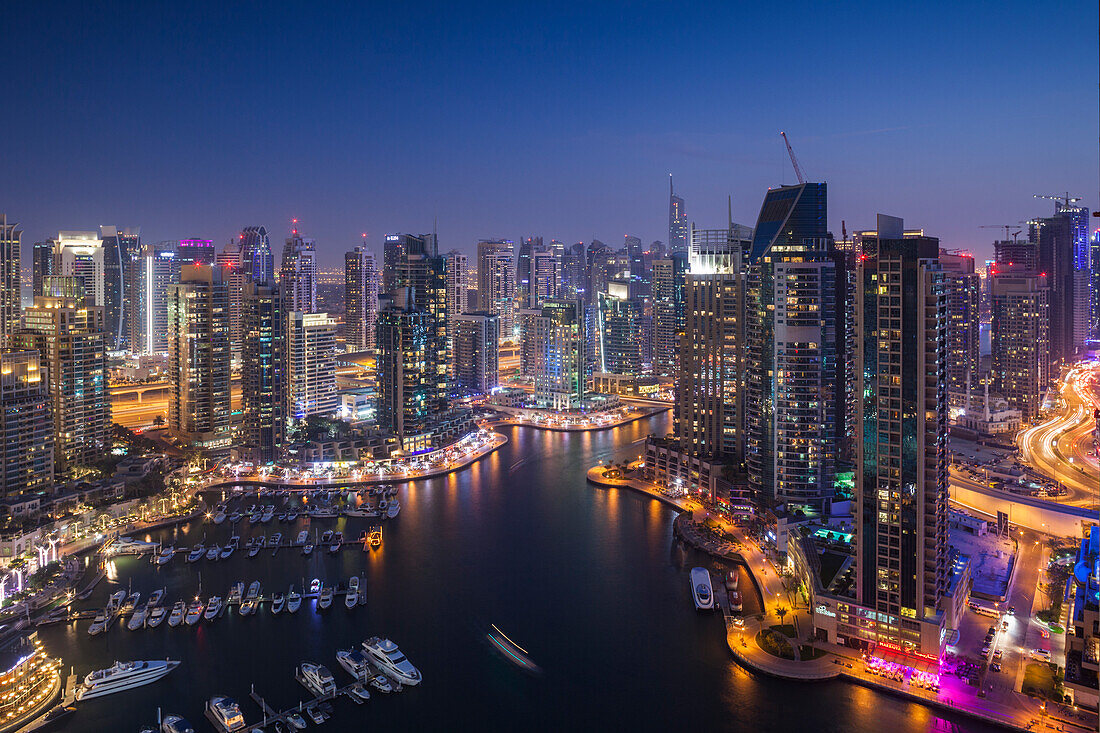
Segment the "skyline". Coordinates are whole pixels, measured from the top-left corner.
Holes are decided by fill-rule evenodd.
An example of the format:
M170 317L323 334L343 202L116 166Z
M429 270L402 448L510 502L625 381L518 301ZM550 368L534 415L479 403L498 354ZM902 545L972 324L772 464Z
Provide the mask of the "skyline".
M442 248L471 252L479 238L539 236L569 243L597 238L618 247L623 234L667 241L667 175L672 174L691 221L706 229L723 224L731 195L734 222L753 224L765 189L796 180L778 131L785 129L808 179L830 183L830 230L871 228L877 212L897 215L954 248L988 259L999 230L978 228L1051 214L1051 203L1031 196L1067 192L1097 209L1096 110L1090 22L1067 27L1064 18L1097 14L1095 5L1055 14L1020 3L994 13L954 6L933 18L905 9L862 7L830 13L764 8L694 11L690 8L545 6L528 13L502 8L415 10L388 7L308 14L286 3L280 12L205 7L101 13L27 6L12 9L12 26L24 29L0 53L11 73L0 82L5 99L18 100L0 126L6 138L23 143L11 151L1 208L24 228L24 245L70 230L106 225L141 226L145 241L201 236L221 246L247 225L263 224L279 242L295 217L318 246L319 264L330 269L369 232L368 244L377 255L388 232L428 232L437 218ZM1004 54L1004 41L1027 27L1029 54ZM125 39L126 54L108 53L111 38ZM723 43L710 28L733 28ZM839 53L847 36L859 52ZM896 43L897 27L910 42Z

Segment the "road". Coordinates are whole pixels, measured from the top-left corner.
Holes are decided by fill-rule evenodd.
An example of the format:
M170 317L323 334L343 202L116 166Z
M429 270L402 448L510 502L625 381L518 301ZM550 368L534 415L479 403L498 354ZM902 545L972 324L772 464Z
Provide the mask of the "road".
M152 425L155 418L159 415L167 421L168 415L168 397L145 397L139 402L134 395L129 399L122 399L116 398L112 395L111 405L112 413L112 421L128 428L148 427ZM232 410L241 410L241 392L240 387L235 385L232 390Z
M1061 393L1063 404L1062 411L1044 422L1021 431L1018 438L1021 459L1066 488L1069 493L1058 502L1077 506L1094 507L1100 500L1100 475L1092 442L1092 435L1095 428L1094 411L1100 404L1095 390L1100 381L1100 362L1077 365L1066 375Z

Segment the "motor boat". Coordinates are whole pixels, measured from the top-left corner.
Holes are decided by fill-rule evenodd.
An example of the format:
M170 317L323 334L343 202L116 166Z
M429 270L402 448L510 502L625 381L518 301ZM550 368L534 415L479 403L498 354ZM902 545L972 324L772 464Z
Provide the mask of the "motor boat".
M189 553L186 559L187 563L192 563L201 559L205 555L206 551L202 543L196 544Z
M333 675L325 665L307 661L300 664L298 677L300 682L315 695L319 697L329 696L335 693L336 687Z
M242 601L244 592L244 586L243 582L236 582L231 588L227 597L227 604L239 603Z
M299 532L299 533L295 542L296 545L304 545L308 541L309 535L308 530L303 530Z
M221 524L226 520L227 516L224 510L218 510L215 514L213 518L213 522L217 525Z
M307 541L303 547L302 554L308 556L313 552L314 546L312 542Z
M288 514L285 512L281 512L276 517L279 522L286 522Z
M321 579L316 578L311 581L309 592L310 595L315 595L319 593L323 585Z
M349 580L348 589L345 598L345 606L350 609L356 606L358 602L359 576L354 576Z
M202 616L204 608L204 604L201 600L197 599L189 605L184 621L187 625L192 626L198 623Z
M136 608L141 596L140 592L135 592L130 594L121 605L119 609L119 613L122 614L133 612Z
M264 538L254 538L255 541L250 540L250 546L247 557L254 558L264 546L265 542Z
M88 627L88 632L90 636L95 636L106 631L110 617L105 611L100 611L93 620L92 624Z
M149 598L147 604L150 610L154 607L159 606L165 594L166 590L164 588L154 591Z
M258 524L262 516L262 511L257 510L250 513L249 520L251 524Z
M401 508L401 504L397 498L393 498L390 502L386 510L386 516L391 519L397 516Z
M333 536L333 531L327 530L322 533L320 540L320 544L327 545L331 543Z
M274 509L273 505L267 505L264 509L260 519L260 523L267 523L271 521L274 516Z
M271 611L273 615L279 614L283 609L285 605L285 595L281 592L275 592L272 596L272 600Z
M384 513L388 513L389 501L383 497L378 500L377 504L377 508L379 512Z
M150 611L146 624L150 628L156 628L167 618L168 610L163 606L158 605Z
M367 679L370 685L380 692L387 694L395 690L395 686L393 682L383 674L376 674Z
M175 603L168 619L168 623L170 627L177 627L184 619L187 609L185 602L181 600Z
M241 615L246 616L255 613L258 608L261 588L260 581L253 581L248 590L240 607L239 611Z
M165 660L147 661L117 662L109 668L90 672L78 686L75 692L75 700L81 701L111 694L154 682L165 676L179 665L179 661Z
M154 552L157 548L157 543L140 541L129 537L120 537L108 546L106 549L109 554L118 555L139 555L148 552Z
M195 733L193 726L187 720L181 716L172 714L165 717L162 722L160 729L161 733Z
M165 565L173 559L175 552L174 546L169 546L162 549L156 557L155 561L157 565Z
M374 550L382 546L382 532L380 527L372 530L369 536L369 544Z
M298 611L302 601L302 596L294 590L292 585L287 595L287 611L292 614Z
M205 620L213 620L218 616L222 609L223 602L221 596L213 596L208 603L206 609L204 616Z
M369 689L368 691L361 682L353 684L348 691L349 696L358 703L369 701L370 697Z
M215 696L210 699L206 706L207 715L219 729L228 733L246 728L246 724L239 707L234 699L224 696Z
M306 708L307 716L312 720L315 725L319 725L325 721L325 717L324 715L317 706L311 706Z
M109 597L106 609L108 614L117 612L126 598L127 594L125 590L118 590Z
M490 624L491 628L486 637L494 647L503 652L504 658L511 663L529 672L537 674L541 673L541 669L531 659L527 651L512 640L499 629L495 624Z
M696 567L691 570L690 575L691 589L695 606L697 610L714 610L714 598L709 571L701 567Z
M364 652L352 649L339 650L336 655L339 664L351 675L356 679L360 681L366 681L371 674L369 661Z
M338 553L341 547L343 539L341 532L335 532L332 537L328 545L328 551L332 554Z
M229 515L229 521L233 524L240 522L243 516L240 512L236 511Z
M267 541L267 546L271 548L277 548L281 545L282 533L277 532Z
M218 556L220 560L226 560L231 557L233 553L235 548L231 545L227 544L221 551Z
M221 552L221 548L216 545L207 551L205 556L206 560L211 561L217 560Z
M234 550L239 549L240 545L241 537L238 535L232 535L227 543L227 547L233 548Z
M293 510L287 514L287 522L295 522L298 517L298 512Z
M334 588L331 586L323 586L320 591L318 599L318 608L324 610L329 608L332 603L334 595Z
M149 613L149 606L148 602L145 606L135 609L127 624L127 629L131 631L135 631L143 628Z
M288 715L286 719L288 726L295 730L304 730L307 724L304 719L297 713L295 712Z
M420 673L405 656L394 642L385 638L373 637L362 643L363 647L373 663L380 668L382 672L391 677L401 684L416 685L420 683L421 679Z

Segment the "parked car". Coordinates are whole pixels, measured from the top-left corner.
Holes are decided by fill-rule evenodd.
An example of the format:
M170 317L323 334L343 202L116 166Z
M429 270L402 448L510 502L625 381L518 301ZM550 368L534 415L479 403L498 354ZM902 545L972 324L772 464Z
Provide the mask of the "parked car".
M1036 648L1030 651L1030 658L1037 660L1047 662L1051 662L1051 655L1049 650Z

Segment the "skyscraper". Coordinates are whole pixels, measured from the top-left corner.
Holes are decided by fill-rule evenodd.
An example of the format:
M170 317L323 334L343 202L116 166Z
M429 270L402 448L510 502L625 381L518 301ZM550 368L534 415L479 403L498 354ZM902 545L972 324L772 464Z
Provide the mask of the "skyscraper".
M469 263L467 255L457 250L452 250L445 255L446 286L446 307L448 323L447 333L449 344L453 341L455 319L460 315L469 311L467 307L467 302L469 287Z
M397 259L392 280L398 290L407 289L411 292L406 300L414 310L427 312L430 320L425 368L428 375L434 375L437 399L445 405L449 391L448 324L448 283L445 258L437 255L434 235L415 237L405 235L404 254Z
M599 293L599 329L600 333L599 372L624 375L639 375L643 373L645 360L643 310L642 302L633 295L630 282L614 281L609 284L608 292Z
M181 268L180 282L168 287L169 382L170 386L168 430L172 437L185 445L209 449L226 448L230 443L230 361L230 339L228 313L228 290L222 268L206 265L186 265Z
M281 309L281 299L278 287L271 283L257 283L250 280L244 284L242 324L243 335L241 376L243 416L243 439L248 451L256 462L270 462L278 459L285 436L286 417L285 346L286 324Z
M231 354L234 361L240 358L243 344L243 306L245 283L251 281L251 261L245 251L243 236L228 241L217 255L216 264L222 271L228 294L228 317Z
M375 332L378 308L378 293L381 281L374 256L364 245L345 253L345 347L347 351L371 350L375 348Z
M833 496L838 435L843 423L843 329L838 327L838 311L843 308L844 280L837 272L839 257L826 227L826 184L807 183L770 189L763 202L749 253L747 293L747 404L746 461L750 488L760 495L792 506L819 509Z
M125 321L128 329L128 344L131 352L137 354L166 353L168 349L167 293L168 286L178 281L180 268L176 255L176 242L169 241L143 244L141 251L133 255L130 261L126 280L128 291L125 303L126 309Z
M111 424L103 309L97 306L87 306L75 298L36 296L33 306L24 311L24 328L13 340L15 349L37 349L48 380L56 461L63 469L90 464L99 459L109 447Z
M324 313L306 313L293 311L284 315L287 320L285 370L286 415L290 419L299 419L312 415L330 416L337 411L335 320Z
M587 268L584 242L579 242L563 250L562 259L562 273L559 297L565 299L586 298L587 282Z
M533 259L534 253L543 250L543 237L526 237L520 240L516 261L516 293L517 307L529 307L532 295L533 269Z
M306 313L313 313L317 311L316 276L316 254L313 239L302 239L296 227L286 240L282 256L279 284L281 297L283 298L282 311L288 313L295 311Z
M499 385L499 317L493 312L474 312L455 316L453 338L454 388L458 394L486 395Z
M679 365L679 337L684 330L685 298L684 290L687 272L687 252L678 252L665 259L654 260L652 268L652 291L654 315L653 373L660 376L673 376L677 374Z
M0 350L7 347L9 337L18 328L22 306L21 299L21 243L22 231L17 224L8 224L6 214L0 214Z
M946 364L948 396L953 407L965 407L968 390L979 385L980 344L979 340L980 316L980 279L975 269L974 257L968 254L953 254L943 250L939 254L939 261L944 273L947 320Z
M0 496L6 497L24 492L53 489L54 471L54 435L50 412L50 397L45 370L41 363L41 354L36 350L0 353Z
M533 319L529 336L532 342L534 389L535 401L541 406L556 410L576 409L583 404L587 393L589 375L586 360L586 325L583 300L554 299L543 304L541 316Z
M992 331L991 336L992 356L991 375L993 388L1015 409L1020 410L1024 421L1031 421L1038 417L1043 396L1052 377L1050 338L1049 331L1050 290L1045 276L1020 266L1002 266L993 275L991 286L992 312Z
M534 308L540 307L544 301L558 297L561 291L562 271L561 252L552 248L535 250L531 257L529 295L525 307Z
M857 595L862 605L877 612L871 623L856 623L863 638L938 657L942 649L942 613L939 606L948 581L947 555L948 475L946 364L946 296L938 260L939 240L928 237L903 237L902 219L879 215L876 239L866 238L860 262L855 307L857 322L855 390L863 397L857 401L856 532Z
M633 281L641 283L647 283L644 252L645 251L640 238L632 235L625 235L624 248L627 257L629 277ZM642 294L649 291L645 289L641 289Z
M494 312L500 319L501 336L509 339L512 335L516 279L515 264L513 260L513 243L509 240L480 240L477 245L477 270L478 278L479 310Z
M195 265L210 266L214 264L216 260L215 248L212 240L199 238L180 239L177 248L177 254L181 267L185 265Z
M669 178L670 189L669 206L669 253L688 251L688 222L685 211L683 199L674 193L672 174Z
M103 248L104 294L105 323L108 349L128 349L129 330L126 320L130 290L127 281L131 260L139 254L141 247L141 228L121 228L110 226L100 226L99 233Z
M37 242L33 245L32 256L32 297L45 294L43 286L46 277L54 276L60 274L56 258L54 244L51 240L46 242Z
M240 237L242 248L242 261L246 269L246 276L256 282L271 283L275 281L274 259L267 230L264 226L248 226L243 229Z
M53 242L61 276L82 277L87 304L103 307L106 300L105 264L104 260L105 252L97 232L93 231L61 231Z
M1051 377L1056 378L1061 367L1072 363L1087 336L1088 307L1087 266L1087 224L1088 210L1059 200L1055 205L1054 217L1035 220L1036 241L1038 245L1038 271L1047 277L1050 305L1050 356Z

